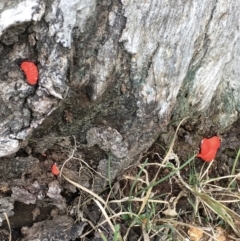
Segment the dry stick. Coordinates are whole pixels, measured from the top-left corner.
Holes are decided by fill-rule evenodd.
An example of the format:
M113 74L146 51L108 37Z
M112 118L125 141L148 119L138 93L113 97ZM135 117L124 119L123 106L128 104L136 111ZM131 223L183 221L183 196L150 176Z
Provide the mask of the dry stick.
M205 176L206 175L207 175L207 179L210 179L208 177L208 173L210 168L212 165L214 161L214 159L213 159L208 166L205 171L201 176L200 174L200 181L202 181L202 180Z
M144 222L142 222L142 233L144 241L150 241L150 239L148 234L146 230L146 223Z
M71 180L64 175L62 175L67 181L78 188L79 188L84 191L86 192L101 202L102 204L106 205L106 202L99 196L87 188Z
M204 228L195 226L190 224L185 223L178 221L177 221L174 219L169 219L159 218L156 220L162 223L170 223L176 226L179 225L181 225L190 228L197 228L203 231L203 233L204 233L215 240L218 241L217 239L207 232L205 230L209 229L207 228L206 227L204 231ZM122 216L123 215L129 215L131 214L137 218L139 217L135 214L130 212L120 212L122 213L118 213L113 215L112 216L108 218L111 219ZM96 225L96 229L97 228L101 226L107 222L107 220L105 220L100 223ZM238 240L240 241L240 239L236 239L234 240Z
M105 210L98 200L93 199L100 209L105 218L112 230L115 235L116 230L110 219L113 217L109 217L106 212ZM124 241L123 240L120 234L119 233L119 238L118 238L120 241Z
M177 133L179 129L182 124L188 117L187 117L183 119L179 124L175 132L173 139L171 143L168 151L162 163L162 165L166 162L168 161L169 157L172 152L175 140L176 140L177 134ZM142 203L142 204L138 213L138 215L141 214L141 213L145 207L151 193L153 186L154 185L150 185L150 187L147 192L145 198L145 199ZM159 168L156 174L151 182L151 183L155 183L161 168Z
M107 204L101 197L97 195L93 192L81 185L71 180L64 175L62 174L63 170L64 167L67 162L72 159L76 150L76 140L75 136L73 136L74 140L74 148L72 152L72 153L69 158L65 160L61 168L60 174L60 178L62 175L67 181L84 191L88 193L94 197L102 203L106 208ZM102 210L102 209L99 205L101 204L98 201L94 200L96 203L100 208L103 213L105 217L109 217L104 214L106 214L105 210ZM115 227L111 224L113 223L109 222L110 227L112 228L113 232L115 232ZM109 218L106 220L110 221ZM85 161L84 163L86 164Z
M240 241L240 238L237 238L230 235L228 235L228 238L231 238L233 240Z
M208 228L204 228L196 226L189 224L174 220L175 219L169 219L159 218L158 221L162 223L172 224L174 226L180 225L183 226L190 228L197 228L203 232L203 233L207 235L215 241L220 241L217 239L215 239L217 238L213 236L206 231L204 231L210 229Z
M154 185L150 185L155 183L161 168L159 168L156 174L151 182L149 186L150 186L143 201L139 211L138 214L139 215L141 214L144 209L149 198L150 197L153 186ZM186 117L180 121L179 125L178 125L176 130L172 141L169 147L169 149L164 159L163 160L162 165L164 165L169 159L169 157L172 153L173 148L175 140L176 140L177 134L177 133L179 129L182 124L188 117ZM128 235L130 230L130 228L134 225L135 221L136 220L133 220L128 229L124 237L125 240Z
M100 209L106 220L111 228L113 232L114 234L115 232L115 228L110 220L110 219L105 210L98 200L93 199L97 205Z
M97 174L101 176L101 177L106 179L101 173L97 172L92 168L83 160L79 158L74 157L74 154L77 148L76 144L76 140L75 136L71 136L74 138L74 148L71 155L65 160L62 166L60 172L60 176L59 174L60 178L62 176L62 172L64 167L66 163L72 159L76 159L84 163L89 169L93 171Z
M218 181L224 179L231 178L235 178L233 179L234 181L237 177L237 175L227 175L229 176L225 176L213 178L205 180L204 180L203 184L204 182L204 186L205 185L214 181ZM226 188L220 187L223 189L229 190L228 189L230 188Z
M6 219L8 225L9 231L9 241L13 240L12 239L11 228L9 220L7 215L4 211L4 215Z
M116 214L115 214L109 217L109 219L113 219L119 217L123 215L130 215L130 214L136 217L137 218L139 217L135 214L130 213L132 212L121 212ZM97 227L100 227L108 221L106 220L105 220L100 223L94 226L96 227L93 228L93 225L91 225L93 229L95 229L95 230L99 228ZM91 230L89 231L83 235L80 236L80 238L83 238L87 235L93 231Z
M179 169L180 163L178 158L177 155L173 154L175 155L175 161L177 162L178 170L177 175L179 179L185 187L186 187L190 190L191 194L192 192L195 196L197 192L197 194L200 199L200 200L204 207L205 204L210 210L211 210L216 213L216 212L210 204L204 200L206 197L213 201L216 200L214 201L221 203L213 198L207 195L205 198L204 193L202 194L200 190L200 192L198 191L194 192L194 191L182 178L180 174L180 170ZM240 235L240 232L231 224L233 223L228 222L228 223L232 228L235 233L239 235ZM225 207L228 211L225 210L223 211L227 212L229 218L230 218L231 221L234 218L229 214L230 209L229 211L229 208ZM238 221L240 217L234 212L230 213L236 216L235 217L239 218L238 219ZM206 175L206 172L204 172L204 174L199 178L203 179L201 178ZM210 163L209 167L211 165ZM206 169L209 170L209 168ZM198 199L197 200L199 203ZM206 212L206 209L205 210Z
M74 159L79 160L79 161L84 163L89 169L103 178L106 179L105 175L104 177L100 172L98 172L89 166L89 164L83 160L79 158L73 156L72 159Z
M62 172L65 165L68 161L72 159L76 150L76 140L75 136L73 136L74 140L74 148L70 157L66 160L64 162L62 166L60 172L60 176L59 174L60 178L62 176Z
M91 195L99 201L98 203L97 201L93 199L99 207L103 213L106 218L105 214L107 215L104 209L104 213L102 208L100 208L99 203L100 201L106 208L107 204L100 196L99 196L90 190L79 184L71 180L64 175L62 175L67 181L77 187ZM115 227L111 224L110 223L112 222L110 221L109 225L110 225L110 226L114 233L115 231ZM109 221L110 220L108 217L107 221Z

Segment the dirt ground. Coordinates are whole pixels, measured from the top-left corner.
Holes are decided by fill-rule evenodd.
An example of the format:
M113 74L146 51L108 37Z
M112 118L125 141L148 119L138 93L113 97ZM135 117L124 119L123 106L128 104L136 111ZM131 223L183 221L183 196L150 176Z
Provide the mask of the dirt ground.
M91 229L90 224L83 220L89 220L95 226L105 219L97 206L89 197L86 193L70 184L64 179L52 174L50 168L53 163L57 162L60 167L69 156L70 150L64 149L64 144L55 146L42 155L33 152L30 159L27 148L20 150L16 155L16 160L21 161L26 159L28 163L31 162L32 166L28 167L21 176L16 177L12 174L13 181L5 185L2 182L0 190L1 198L11 197L14 201L14 215L9 217L9 221L12 229L12 240L34 240L35 237L50 238L44 240L102 240L98 232L91 231L83 238L79 238ZM233 126L230 130L225 133L206 133L201 136L195 132L194 128L187 124L183 125L180 129L173 149L179 158L181 164L185 162L190 157L198 153L201 140L202 137L210 137L217 134L221 137L222 141L216 159L209 170L209 177L217 177L230 175L240 144L240 119ZM66 164L64 175L90 189L90 184L94 181L95 175L84 163L80 162L81 157L76 154L73 159ZM161 163L167 151L166 144L170 132L161 135L146 153L142 159L143 164L148 157L148 163ZM126 176L135 178L140 170L135 165L126 170L127 171L111 184L120 188L115 193L110 195L110 199L119 198L128 196L133 182L125 178ZM170 181L168 179L153 188L152 192L167 200L177 196L183 190L183 186L173 179ZM176 207L176 212L179 213L178 219L186 223L191 223L193 218L192 206L183 195L178 201ZM9 229L5 219L0 230L0 241L9 240ZM133 227L129 234L129 240L138 240L141 235L141 227ZM206 163L197 157L192 164L198 173ZM155 165L151 165L146 168L149 180L155 176L157 169ZM182 177L188 180L190 173L190 166L188 165L181 170ZM124 234L128 227L128 223L119 219L120 228L120 232ZM163 168L158 175L158 180L169 174L169 168ZM240 210L239 205L234 205L229 202L228 207L240 215ZM105 200L109 197L109 186L99 195ZM105 233L111 241L111 233L107 225L105 225ZM93 161L90 165L92 169L97 168ZM239 161L236 167L236 173L240 170ZM119 207L112 205L113 209L119 212ZM158 236L150 240L161 240ZM19 189L14 189L10 187L16 185ZM217 225L219 221L217 217L214 217ZM226 230L230 233L232 232L227 226ZM226 185L223 180L219 185ZM31 195L32 201L27 201ZM175 160L171 161L175 166ZM133 207L137 210L139 206ZM43 227L47 229L43 232ZM41 236L40 233L46 233ZM159 208L165 207L160 205ZM79 170L75 172L71 170ZM204 216L204 210L202 212Z

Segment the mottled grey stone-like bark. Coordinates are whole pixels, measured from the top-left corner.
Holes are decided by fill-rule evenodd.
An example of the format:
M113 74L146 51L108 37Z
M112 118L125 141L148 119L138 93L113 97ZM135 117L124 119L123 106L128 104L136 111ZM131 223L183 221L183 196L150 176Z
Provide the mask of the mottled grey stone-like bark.
M118 1L76 0L72 1L60 0L43 1L37 0L24 0L20 1L7 1L0 3L0 52L3 57L0 62L0 157L15 153L29 143L33 153L43 153L65 136L76 136L78 151L82 153L86 160L92 159L98 166L98 171L107 177L108 157L111 161L111 178L134 161L138 161L142 153L147 150L169 122L172 115L172 120L179 120L186 116L190 116L194 123L199 117L201 129L211 128L216 131L224 131L237 119L240 108L240 89L238 60L240 52L239 30L240 2L228 0L197 0L191 1L177 0L124 0ZM19 63L25 59L34 61L39 69L39 85L30 87L26 82L24 75L19 67Z
M65 216L59 216L54 218L52 219L54 220L48 220L41 222L35 223L32 227L28 228L29 227L23 227L21 231L25 237L21 240L24 241L45 240L64 240L68 241L70 240L74 240L79 237L82 233L84 228L87 224L83 222L81 223L74 223L74 221L71 217Z

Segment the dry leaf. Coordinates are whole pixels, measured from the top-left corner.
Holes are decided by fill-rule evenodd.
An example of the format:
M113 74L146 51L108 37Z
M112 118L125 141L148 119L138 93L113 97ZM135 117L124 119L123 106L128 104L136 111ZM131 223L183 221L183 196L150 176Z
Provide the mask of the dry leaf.
M224 230L220 227L217 227L216 230L217 235L216 238L218 241L227 241Z
M171 209L170 208L166 209L164 212L163 210L163 214L165 214L167 216L172 216L173 217L178 215L178 214L175 209Z
M203 231L201 229L194 227L190 227L192 228L189 228L188 232L189 238L190 236L191 241L198 241L202 238L203 234Z

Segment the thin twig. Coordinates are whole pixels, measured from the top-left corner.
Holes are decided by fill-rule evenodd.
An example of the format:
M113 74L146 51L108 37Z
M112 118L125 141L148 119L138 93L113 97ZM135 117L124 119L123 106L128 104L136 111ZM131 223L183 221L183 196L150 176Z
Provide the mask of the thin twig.
M8 223L9 233L9 241L11 241L12 240L11 227L7 214L4 212L4 215L6 219L7 225Z
M65 165L68 161L72 159L76 150L76 140L75 136L73 136L74 142L74 148L71 155L70 156L67 160L65 160L62 166L60 172L60 176L59 174L60 178L62 176L62 172Z

